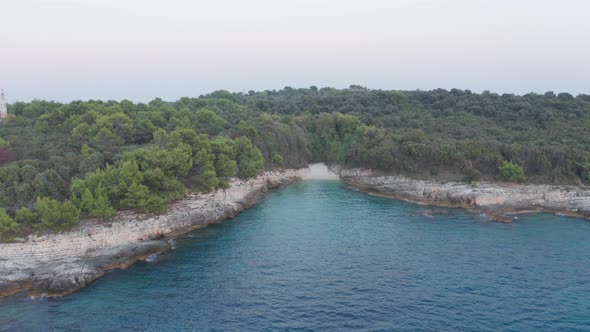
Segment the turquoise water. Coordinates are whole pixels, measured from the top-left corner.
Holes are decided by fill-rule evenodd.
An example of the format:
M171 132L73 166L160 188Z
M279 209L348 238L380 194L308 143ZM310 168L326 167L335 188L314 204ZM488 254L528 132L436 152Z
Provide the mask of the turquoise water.
M78 293L56 300L30 300L24 294L0 300L0 331L143 331L428 331L590 331L590 222L546 214L522 216L512 224L490 222L469 211L426 207L350 191L340 182L309 181L270 193L261 204L243 213L231 221L196 231L176 241L177 249L148 263L140 263L127 270L114 271Z

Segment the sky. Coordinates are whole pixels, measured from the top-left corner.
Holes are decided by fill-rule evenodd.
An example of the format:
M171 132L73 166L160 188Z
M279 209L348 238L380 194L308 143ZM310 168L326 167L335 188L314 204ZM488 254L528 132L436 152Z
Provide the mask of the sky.
M590 94L590 1L586 0L331 0L209 0L0 0L0 87L5 89L8 101L28 101L34 99L65 101L90 99L148 101L157 97L172 101L184 96L194 97L217 90L242 91L314 86L343 88L353 84L375 89L428 90L438 88L454 88L519 94L548 91Z

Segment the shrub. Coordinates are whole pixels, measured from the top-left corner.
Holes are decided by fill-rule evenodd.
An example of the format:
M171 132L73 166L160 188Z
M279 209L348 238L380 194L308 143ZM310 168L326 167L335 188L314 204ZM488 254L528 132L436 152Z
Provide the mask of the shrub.
M7 214L5 209L0 208L0 236L4 239L11 239L15 235L19 228L19 226L14 219Z
M81 211L70 201L61 202L47 197L43 198L38 198L35 204L35 208L39 216L39 218L43 226L52 230L65 230L78 225L78 219Z
M241 178L253 178L257 176L263 170L264 164L264 158L260 150L255 146L252 143L248 138L244 137L236 138L234 142L237 155L237 160L239 176Z
M475 169L469 169L470 170L467 170L465 178L464 176L464 181L470 183L474 181L475 182L479 181L481 178L481 173L479 170Z
M22 224L29 224L35 222L37 218L36 214L26 207L22 207L16 211L16 215L15 217L16 221Z
M272 157L272 161L273 165L277 167L281 167L283 164L284 160L282 156L278 153L275 153Z
M520 165L504 160L497 170L499 170L499 174L497 177L498 180L503 181L518 182L522 182L526 180L526 177L523 169Z

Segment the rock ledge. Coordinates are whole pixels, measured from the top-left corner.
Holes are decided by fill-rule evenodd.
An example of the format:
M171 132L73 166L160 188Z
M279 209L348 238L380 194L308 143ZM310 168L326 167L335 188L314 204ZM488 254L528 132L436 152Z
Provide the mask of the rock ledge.
M413 179L401 176L392 176L376 175L372 171L364 169L340 169L339 172L342 179L349 184L359 189L373 194L426 204L467 208L482 211L495 220L505 222L512 222L511 214L530 212L549 212L590 219L590 188L586 187L543 185L526 185L503 183L482 182L474 186L468 184L456 182L442 182Z

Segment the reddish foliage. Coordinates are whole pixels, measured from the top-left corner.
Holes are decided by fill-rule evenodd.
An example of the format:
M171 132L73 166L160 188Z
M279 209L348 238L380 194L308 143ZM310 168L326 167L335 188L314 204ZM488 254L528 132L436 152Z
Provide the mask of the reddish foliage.
M8 163L16 160L16 155L13 151L9 149L4 147L0 147L0 164Z

